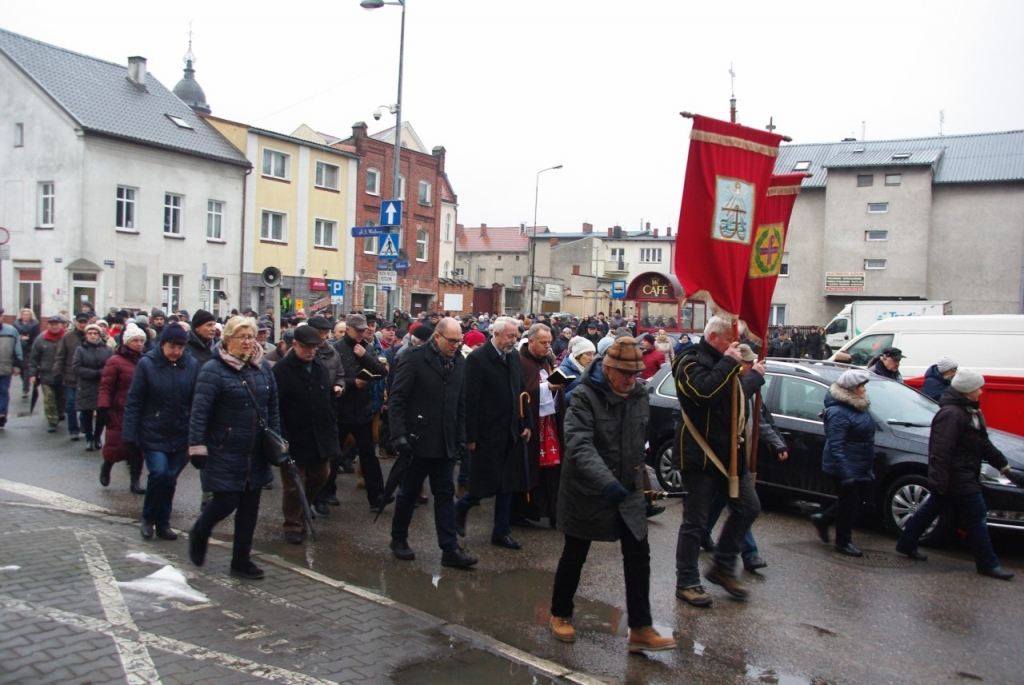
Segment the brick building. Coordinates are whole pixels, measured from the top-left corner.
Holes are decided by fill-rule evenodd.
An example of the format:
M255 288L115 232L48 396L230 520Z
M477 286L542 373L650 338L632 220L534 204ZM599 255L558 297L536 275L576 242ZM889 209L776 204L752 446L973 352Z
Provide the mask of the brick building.
M390 309L399 308L408 311L415 317L418 312L439 308L439 275L444 267L439 262L444 242L443 226L454 226L456 197L445 172L445 148L438 146L428 153L412 127L405 123L402 129L402 152L400 162L400 186L396 194L393 189L394 128L369 136L364 121L353 124L352 137L335 144L355 149L361 160L356 193L356 226L378 225L382 202L391 199L404 199L403 224L397 231L400 235L400 260L409 262L409 270L399 273L397 288L391 294ZM390 313L387 296L377 283L377 238L356 240L351 302L353 306ZM446 223L443 213L450 215ZM448 241L452 240L450 227Z

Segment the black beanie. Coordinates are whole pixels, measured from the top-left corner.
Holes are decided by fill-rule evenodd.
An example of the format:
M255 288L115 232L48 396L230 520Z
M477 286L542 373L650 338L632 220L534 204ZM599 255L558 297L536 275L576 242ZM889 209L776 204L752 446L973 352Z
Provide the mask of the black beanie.
M429 341L435 330L430 326L422 323L421 325L417 326L415 331L411 334L416 338L425 342Z
M215 321L216 319L214 315L208 311L199 308L192 317L191 322L191 326L193 330L202 325L209 322Z

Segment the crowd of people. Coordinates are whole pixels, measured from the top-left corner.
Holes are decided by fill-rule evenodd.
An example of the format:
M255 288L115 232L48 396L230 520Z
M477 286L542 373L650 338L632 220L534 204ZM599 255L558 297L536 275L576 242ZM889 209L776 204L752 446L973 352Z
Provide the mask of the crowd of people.
M130 492L143 495L140 532L144 539L177 539L170 524L178 477L188 463L200 470L203 507L189 534L189 559L202 567L213 528L234 515L231 574L253 580L265 574L250 558L262 493L275 481L268 435L288 440L295 470L280 468L282 533L287 543L303 545L313 516L330 517L342 474L354 473L371 512L394 503L388 549L400 561L416 559L408 528L417 507L431 498L441 565L466 570L479 562L460 541L487 527L491 545L514 552L524 547L512 534L515 523L545 522L565 536L552 590L550 631L557 640L575 641L574 599L592 542L618 542L622 552L631 652L673 649L677 643L652 628L647 520L665 511L653 499L645 459L650 413L644 382L669 362L675 377L683 424L678 437L684 487L688 492L676 548L676 596L693 607L712 605L697 562L702 548L714 555L705 579L743 600L749 593L738 572L765 568L751 529L761 508L747 464L753 425L780 461L789 458L786 445L763 404L753 402L764 383L765 366L751 345L739 342L734 322L713 316L700 337L673 339L663 330L635 337L635 321L601 314L579 321L533 316L452 316L433 311L414 318L397 309L387 321L373 312L355 311L337 320L327 311L285 317L276 337L272 313L235 312L222 323L209 311L135 313L114 310L103 320L85 306L70 322L64 314L48 317L43 332L29 309L20 314L17 326L0 327L0 382L23 368L22 398L42 390L47 429L53 433L66 420L69 437L102 454L98 481L108 488L115 463L127 462ZM991 549L977 475L982 460L1009 474L1006 460L989 441L977 402L984 379L944 358L929 369L925 391L942 405L932 428L930 479L934 497L911 519L897 545L898 552L923 561L917 542L936 516L951 507L961 512L981 574L1009 579ZM821 411L827 435L823 471L836 479L839 499L811 521L825 542L833 525L837 553L861 555L852 540L853 513L872 477L873 432L867 385L875 374L899 380L900 350L887 349L866 369L850 368L832 386ZM769 355L799 356L814 346L802 335L799 349L785 330L770 344ZM470 520L472 509L493 498L490 524ZM722 465L733 449L748 451L733 474ZM0 422L6 415L7 388L0 384ZM711 533L720 514L729 511L716 541ZM396 458L386 482L380 460Z

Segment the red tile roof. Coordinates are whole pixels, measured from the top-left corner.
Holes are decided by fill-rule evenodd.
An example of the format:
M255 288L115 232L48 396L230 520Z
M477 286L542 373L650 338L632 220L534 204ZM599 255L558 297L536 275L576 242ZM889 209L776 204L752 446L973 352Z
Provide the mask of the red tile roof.
M483 227L465 227L457 238L456 245L456 252L528 252L529 235L532 230L529 226L524 234L520 226L506 227L498 227L486 226L486 234L482 235Z

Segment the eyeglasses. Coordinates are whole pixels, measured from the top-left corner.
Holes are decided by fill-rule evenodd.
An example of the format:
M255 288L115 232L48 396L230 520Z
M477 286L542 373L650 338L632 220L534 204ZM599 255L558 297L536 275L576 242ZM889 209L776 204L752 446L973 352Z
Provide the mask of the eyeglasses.
M456 345L461 345L465 338L449 338L443 335L438 334L442 339L446 340L449 344Z
M607 368L613 369L620 374L624 376L632 378L640 375L643 371L627 371L619 369L616 367L610 366Z
M248 336L235 335L230 337L241 342L253 342L255 339L255 337L250 335Z

